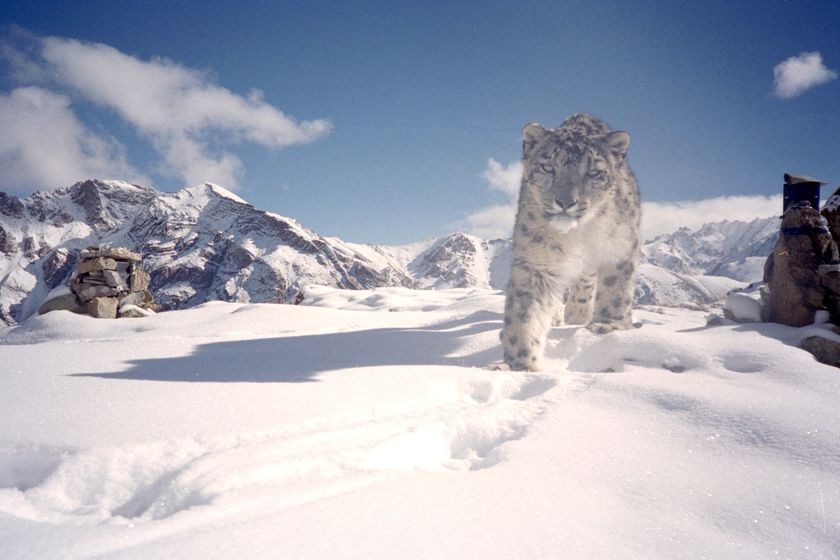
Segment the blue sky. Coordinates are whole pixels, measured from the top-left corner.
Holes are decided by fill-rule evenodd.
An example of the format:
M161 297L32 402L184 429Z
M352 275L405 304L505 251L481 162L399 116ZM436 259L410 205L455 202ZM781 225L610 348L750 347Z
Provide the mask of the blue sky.
M322 234L359 242L401 244L462 229L485 235L503 235L511 218L522 125L534 121L556 127L571 113L587 111L632 134L629 158L641 186L649 232L684 222L771 213L785 171L825 178L824 197L840 184L840 2L522 2L40 2L5 0L0 6L0 122L7 140L0 140L0 189L17 195L71 184L89 174L142 181L166 191L207 180L219 182L259 208L294 217Z

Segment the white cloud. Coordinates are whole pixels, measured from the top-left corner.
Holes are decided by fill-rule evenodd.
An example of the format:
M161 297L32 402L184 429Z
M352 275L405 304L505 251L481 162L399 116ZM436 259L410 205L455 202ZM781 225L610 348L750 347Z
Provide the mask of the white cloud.
M515 200L518 195L522 176L522 166L521 161L517 161L508 165L504 165L492 158L487 160L487 167L481 175L488 183L491 188L498 190L504 193Z
M837 73L824 65L821 54L817 52L804 52L799 55L787 59L774 67L774 82L776 95L782 98L791 98L799 95L811 88L837 78Z
M311 142L328 133L332 125L324 120L297 122L265 101L261 92L254 90L246 96L240 96L217 84L208 75L165 59L141 60L107 45L54 37L30 38L37 47L10 48L8 43L1 53L19 71L17 75L49 76L49 85L68 88L72 94L114 111L148 140L160 156L160 171L191 184L208 180L236 189L242 164L230 148L245 141L273 149Z
M642 240L649 240L661 234L674 232L683 227L697 229L706 223L727 220L751 221L757 218L764 218L782 213L782 195L768 196L727 196L695 201L663 202L642 202ZM508 238L512 235L517 205L518 191L522 170L520 162L504 165L490 158L482 175L491 188L506 193L510 199L507 203L482 208L468 215L457 227L485 239Z
M162 175L174 175L180 177L189 185L195 185L207 181L222 185L232 190L236 189L238 185L237 177L241 174L242 164L241 159L226 151L214 156L207 153L207 146L190 138L185 134L173 134L164 136L152 136L153 145L163 157L158 169Z
M665 233L671 233L682 227L696 229L707 223L728 220L752 221L757 218L764 218L782 214L782 195L757 196L726 196L696 201L664 202L642 202L642 239L646 241Z
M459 229L462 229L474 235L487 239L509 238L512 234L522 173L521 161L518 161L505 165L491 158L487 162L487 166L481 175L487 183L490 189L500 191L508 197L507 203L482 208L470 214L455 226Z
M97 135L84 126L73 113L70 100L67 96L56 94L38 87L26 87L13 90L9 95L0 94L0 163L0 190L24 195L33 189L50 189L68 185L75 181L92 177L115 178L148 183L148 179L127 162L124 147L115 140Z
M470 214L456 227L462 229L469 233L480 237L484 239L506 239L512 236L516 210L516 204L513 203L505 205L498 205L486 207Z

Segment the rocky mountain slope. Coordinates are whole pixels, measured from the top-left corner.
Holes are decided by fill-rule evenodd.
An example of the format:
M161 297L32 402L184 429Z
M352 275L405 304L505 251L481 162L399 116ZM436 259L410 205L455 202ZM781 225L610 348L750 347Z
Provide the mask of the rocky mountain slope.
M728 291L749 283L761 281L767 256L771 254L779 234L780 220L778 216L754 219L750 222L736 221L725 221L709 223L694 231L684 227L673 233L659 236L643 245L642 252L642 261L636 292L636 302L643 304L692 307L705 305L721 299Z
M696 231L683 228L671 234L659 236L643 245L643 258L645 262L682 274L723 276L748 282L761 280L763 266L767 256L771 254L779 234L780 220L778 215L749 222L725 221L706 224Z
M337 239L325 239L294 220L256 209L221 187L209 184L164 194L153 189L121 182L90 180L64 188L19 199L4 195L0 198L0 320L8 324L26 318L35 311L52 288L67 282L82 249L90 245L107 244L124 246L143 255L143 266L152 275L151 291L164 309L188 307L210 300L249 302L293 302L299 295L300 283L313 283L351 289L381 286L415 286L415 281L394 264L388 256L375 250L358 251Z
M350 289L396 286L428 289L470 287L503 289L510 269L510 243L504 240L489 241L460 233L405 246L370 246L318 235L295 220L257 209L218 185L206 184L169 194L119 181L88 180L68 187L19 199L0 192L0 323L13 324L35 312L50 290L67 282L84 247L105 244L124 246L143 255L143 266L152 276L150 289L163 309L187 308L210 300L292 303L301 298L301 285L317 284ZM645 244L636 302L663 305L700 305L713 301L757 273L750 259L762 263L772 248L778 226L775 219L708 224L696 233L685 229ZM712 278L708 275L727 276L733 280Z

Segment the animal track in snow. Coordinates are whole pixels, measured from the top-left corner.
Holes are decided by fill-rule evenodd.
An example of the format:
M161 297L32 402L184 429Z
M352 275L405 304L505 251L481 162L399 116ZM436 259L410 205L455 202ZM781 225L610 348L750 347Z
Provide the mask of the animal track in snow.
M723 356L723 366L728 370L738 373L754 373L766 370L767 364L762 362L754 355L743 353L731 353Z
M57 469L61 462L62 450L42 447L10 447L6 448L0 447L0 488L12 487L24 491L37 486L45 480Z
M0 448L0 512L31 519L56 523L135 523L166 519L189 510L212 515L256 501L274 500L277 508L299 503L414 470L475 470L491 467L503 460L505 443L521 438L546 406L544 394L556 385L555 379L535 374L481 371L457 383L447 384L439 398L326 417L268 431L207 438L187 438L73 450Z

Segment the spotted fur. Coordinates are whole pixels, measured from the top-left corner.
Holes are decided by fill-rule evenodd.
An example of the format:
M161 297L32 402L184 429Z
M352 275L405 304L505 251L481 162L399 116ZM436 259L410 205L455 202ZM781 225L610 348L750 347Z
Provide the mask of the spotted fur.
M637 184L625 158L629 144L629 135L622 131L612 132L603 121L586 114L575 114L556 129L546 129L538 124L529 124L523 130L523 175L513 238L513 260L511 277L506 294L504 325L501 334L505 364L515 370L539 370L549 328L560 318L571 324L587 324L591 331L602 334L631 326L631 308L640 243L640 202Z

